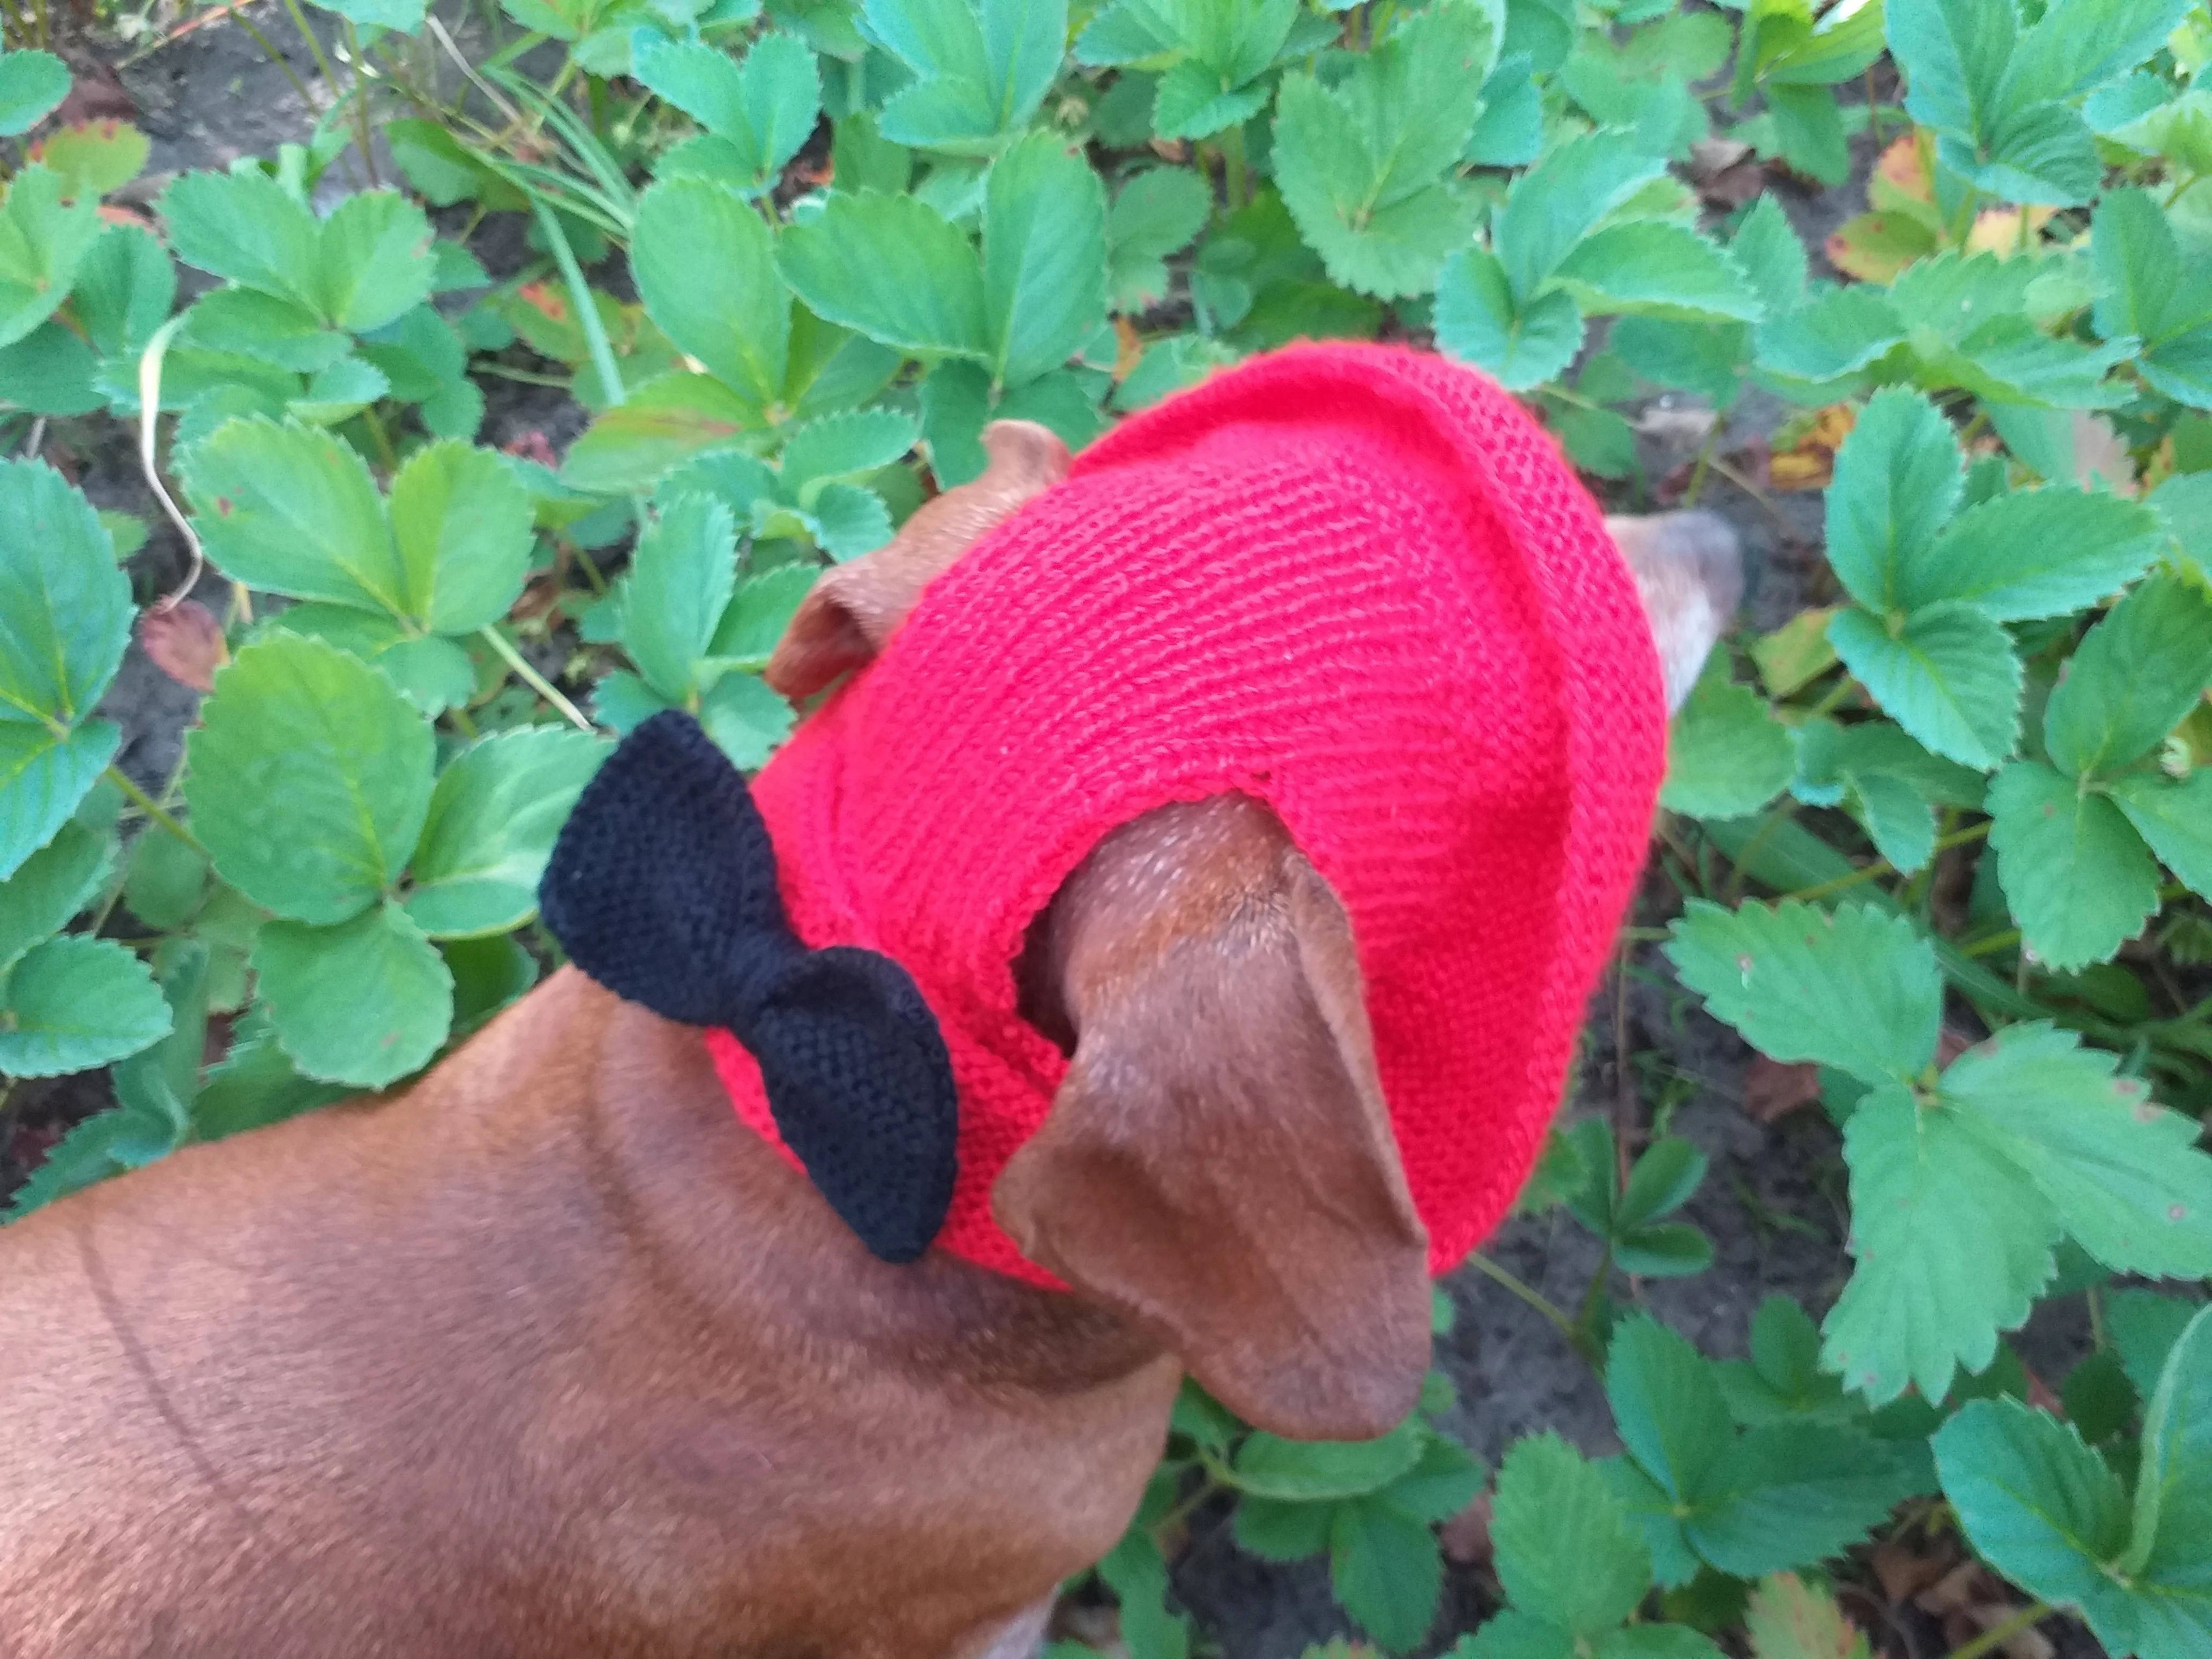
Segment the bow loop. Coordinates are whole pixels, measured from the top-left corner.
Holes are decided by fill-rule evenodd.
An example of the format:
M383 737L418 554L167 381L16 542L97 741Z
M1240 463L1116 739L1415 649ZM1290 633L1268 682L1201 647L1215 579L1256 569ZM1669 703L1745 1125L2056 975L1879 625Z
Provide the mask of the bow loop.
M948 1212L957 1164L957 1103L949 1057L938 1024L910 975L888 956L850 946L810 950L793 932L779 892L773 842L742 775L690 715L668 710L637 726L586 787L559 839L539 890L544 921L581 971L617 994L681 1024L726 1027L757 1061L777 1131L826 1200L875 1255L891 1261L910 1261L926 1250Z

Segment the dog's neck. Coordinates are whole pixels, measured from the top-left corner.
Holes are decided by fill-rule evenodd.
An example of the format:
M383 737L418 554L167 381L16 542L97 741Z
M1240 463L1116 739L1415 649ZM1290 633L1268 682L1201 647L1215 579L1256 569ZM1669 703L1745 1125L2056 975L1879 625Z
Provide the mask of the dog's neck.
M911 1265L887 1265L871 1255L799 1174L736 1118L698 1033L619 1001L571 971L562 975L564 993L588 1001L604 1026L592 1060L605 1068L604 1085L583 1092L597 1109L587 1129L605 1200L625 1209L629 1234L650 1252L666 1285L699 1306L702 1323L745 1341L773 1327L817 1348L848 1348L854 1361L935 1377L959 1377L978 1387L1060 1395L1108 1385L1158 1360L1162 1348L1117 1315L1067 1293L1039 1289L937 1252ZM773 1253L732 1249L732 1239L775 1237ZM726 1225L742 1207L746 1226Z

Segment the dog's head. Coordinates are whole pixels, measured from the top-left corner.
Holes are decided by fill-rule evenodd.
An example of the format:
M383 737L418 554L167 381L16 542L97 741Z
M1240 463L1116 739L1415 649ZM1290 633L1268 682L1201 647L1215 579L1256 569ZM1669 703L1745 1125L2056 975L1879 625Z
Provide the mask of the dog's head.
M1210 1391L1255 1425L1298 1438L1356 1438L1385 1432L1413 1407L1429 1346L1428 1238L1407 1186L1380 1080L1346 908L1266 806L1239 795L1158 808L1103 839L1036 921L1018 971L1024 1014L1071 1058L1047 1121L1005 1168L992 1192L994 1214L1025 1254L1073 1288L1153 1329ZM769 684L795 700L815 694L881 650L930 584L985 532L1067 474L1067 453L1044 428L1006 421L986 431L988 471L921 508L890 545L824 574L800 608L768 668ZM1607 525L1634 573L1674 708L1735 611L1742 580L1733 532L1710 514L1677 514Z

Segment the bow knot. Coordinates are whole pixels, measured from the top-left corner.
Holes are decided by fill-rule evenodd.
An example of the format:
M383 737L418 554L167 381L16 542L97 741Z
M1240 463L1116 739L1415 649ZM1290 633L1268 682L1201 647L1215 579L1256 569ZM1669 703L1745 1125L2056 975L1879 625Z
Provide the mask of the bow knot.
M852 946L811 949L793 933L779 891L774 846L743 776L690 715L666 710L635 727L587 786L561 835L540 886L541 916L574 963L607 989L680 1024L726 1028L757 1062L777 1131L829 1203L877 1256L909 1261L927 1249L948 1212L957 1164L957 1103L949 1056L937 1024L910 975L886 955Z

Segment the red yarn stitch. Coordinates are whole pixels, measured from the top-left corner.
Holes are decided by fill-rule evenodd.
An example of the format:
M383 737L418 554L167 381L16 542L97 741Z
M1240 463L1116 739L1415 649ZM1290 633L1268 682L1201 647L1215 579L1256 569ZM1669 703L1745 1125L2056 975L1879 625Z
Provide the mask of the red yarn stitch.
M810 719L756 781L795 929L811 945L861 944L905 965L942 1024L960 1091L960 1175L940 1247L984 1266L1050 1285L991 1219L988 1191L1006 1161L1044 1119L1066 1063L1015 1012L1014 963L1028 923L1103 833L1158 805L1240 789L1267 802L1348 908L1365 978L1381 1079L1437 1272L1457 1263L1502 1217L1525 1178L1559 1098L1576 1034L1640 865L1664 759L1659 665L1631 578L1588 498L1547 438L1504 393L1471 370L1398 348L1303 345L1249 362L1127 422L1079 458L1070 480L1030 503L937 580L879 658ZM757 1068L726 1032L711 1033L714 1058L742 1118L774 1142Z

